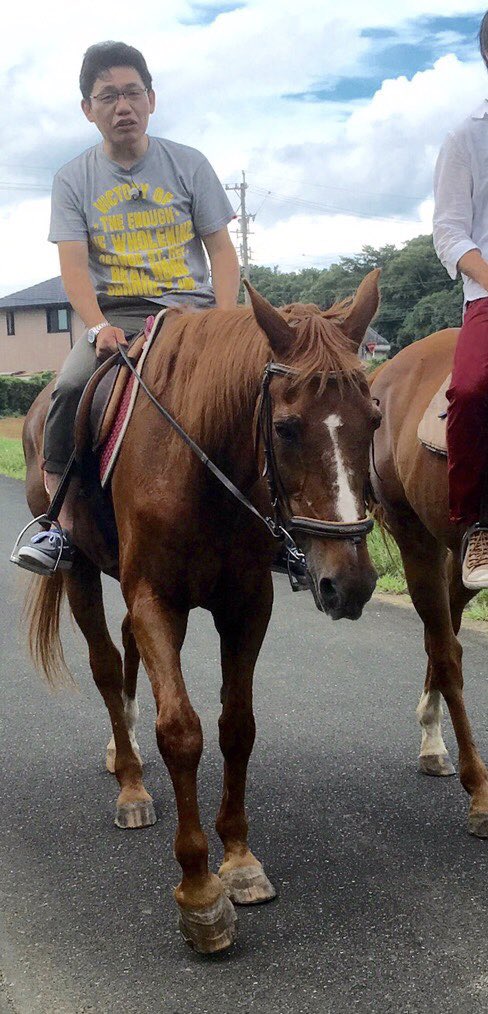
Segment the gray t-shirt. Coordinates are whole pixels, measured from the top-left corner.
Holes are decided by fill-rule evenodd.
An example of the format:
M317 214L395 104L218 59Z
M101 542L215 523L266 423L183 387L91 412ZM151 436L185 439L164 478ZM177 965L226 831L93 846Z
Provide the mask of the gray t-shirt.
M63 167L56 175L53 184L49 241L56 242L81 240L88 242L90 274L101 306L106 309L114 298L119 305L140 298L164 305L179 305L187 303L203 307L214 303L207 262L201 238L226 226L235 214L223 188L207 159L197 150L169 140L150 137L148 148L142 159L128 170L107 158L102 143L89 149Z

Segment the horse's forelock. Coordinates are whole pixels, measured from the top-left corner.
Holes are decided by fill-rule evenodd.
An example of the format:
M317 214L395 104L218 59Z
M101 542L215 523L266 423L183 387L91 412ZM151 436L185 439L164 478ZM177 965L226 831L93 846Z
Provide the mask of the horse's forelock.
M360 364L357 354L357 346L346 337L340 327L347 313L348 303L336 304L324 312L314 304L291 304L283 308L281 312L297 337L287 361L300 371L298 382L306 383L312 374L321 374L323 379L322 386L326 384L327 376L331 373L335 373L345 382L354 381L360 369Z
M250 309L239 307L234 310L222 311L209 310L191 314L175 314L162 333L159 383L162 396L170 382L172 410L193 435L211 448L247 413L253 411L259 383L265 366L270 357L269 346ZM360 369L355 346L343 334L339 325L347 310L341 303L324 312L313 304L291 304L280 310L297 337L283 361L299 371L295 382L298 387L307 382L313 374L321 374L323 388L330 373L336 373L342 382L354 381Z

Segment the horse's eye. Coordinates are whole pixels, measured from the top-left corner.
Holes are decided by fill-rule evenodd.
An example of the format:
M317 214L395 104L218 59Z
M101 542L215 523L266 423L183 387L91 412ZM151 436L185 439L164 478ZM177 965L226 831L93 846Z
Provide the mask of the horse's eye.
M287 416L289 417L279 418L274 421L274 428L276 433L280 438L280 439L289 444L297 442L300 434L300 418L297 416Z

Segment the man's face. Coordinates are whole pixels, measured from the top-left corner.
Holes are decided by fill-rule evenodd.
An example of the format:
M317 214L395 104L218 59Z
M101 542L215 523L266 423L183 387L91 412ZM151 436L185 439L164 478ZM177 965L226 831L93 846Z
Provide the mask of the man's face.
M82 108L88 120L96 125L105 140L117 147L124 144L132 145L145 135L149 118L155 107L155 97L153 89L146 91L139 73L133 67L114 67L106 71L93 84L90 100L83 99ZM114 94L123 90L127 95L120 95L114 102Z

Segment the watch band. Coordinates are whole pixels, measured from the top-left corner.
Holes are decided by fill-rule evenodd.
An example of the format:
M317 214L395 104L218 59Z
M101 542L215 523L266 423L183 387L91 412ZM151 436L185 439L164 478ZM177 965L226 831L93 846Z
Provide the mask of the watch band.
M95 344L98 333L105 327L110 326L108 321L103 321L98 324L87 330L87 339L90 344Z

